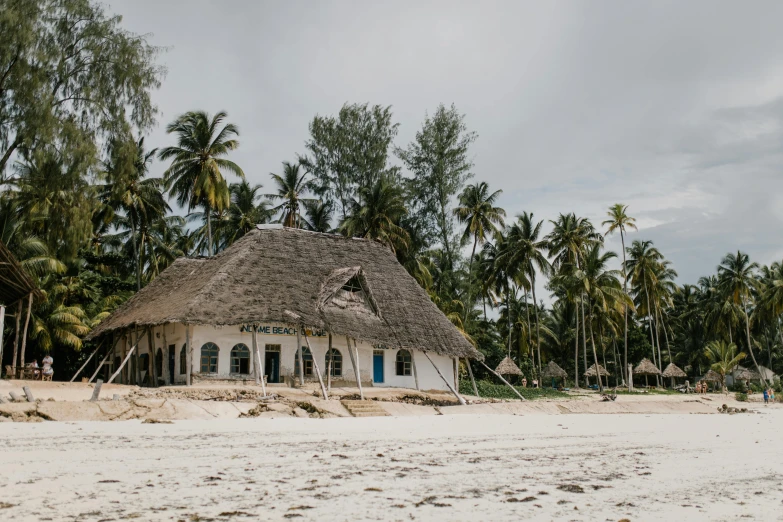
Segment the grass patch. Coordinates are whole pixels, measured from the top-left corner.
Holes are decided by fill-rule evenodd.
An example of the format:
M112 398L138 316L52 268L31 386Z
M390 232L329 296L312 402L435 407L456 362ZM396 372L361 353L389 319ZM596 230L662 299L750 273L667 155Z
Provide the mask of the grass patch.
M650 395L682 395L679 391L675 390L665 389L656 389L650 388L645 391L638 390L630 391L630 392L626 389L622 389L618 388L616 392L619 395L641 395L645 394ZM612 391L612 389L608 389L608 391Z
M509 387L502 383L494 383L487 381L480 380L476 382L479 394L483 398L512 399L518 399L518 397ZM552 398L565 399L570 398L568 394L549 388L524 388L520 386L514 386L525 399L532 400L546 398ZM468 395L473 395L473 390L472 385L469 379L462 379L460 382L460 393Z

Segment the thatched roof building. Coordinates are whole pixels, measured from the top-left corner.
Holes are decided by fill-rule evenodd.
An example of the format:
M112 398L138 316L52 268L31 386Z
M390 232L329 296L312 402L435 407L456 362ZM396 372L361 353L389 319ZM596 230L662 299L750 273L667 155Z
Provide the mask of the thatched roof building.
M584 376L589 377L596 377L596 364L591 365L584 374ZM609 376L610 374L604 367L599 364L598 367L598 373L602 376Z
M555 379L567 377L567 372L558 365L553 361L549 361L542 371L542 378L555 378Z
M520 369L508 355L501 361L495 370L496 373L500 375L524 375Z
M756 371L739 366L734 369L732 373L732 377L736 380L742 381L759 380L761 379L760 374Z
M721 382L721 375L716 372L712 370L710 370L704 375L703 380L711 382Z
M377 242L274 226L259 226L226 250L210 258L178 259L156 279L131 298L90 333L89 339L131 327L179 323L194 325L237 325L270 322L297 325L320 329L385 347L422 350L453 357L483 358L436 306L425 292L399 263L392 251ZM358 292L345 291L344 287L350 282Z
M663 377L672 378L683 378L687 377L687 374L673 363L670 363L665 369L662 374Z
M636 375L660 375L661 371L648 359L644 358L636 368L634 368L633 373Z

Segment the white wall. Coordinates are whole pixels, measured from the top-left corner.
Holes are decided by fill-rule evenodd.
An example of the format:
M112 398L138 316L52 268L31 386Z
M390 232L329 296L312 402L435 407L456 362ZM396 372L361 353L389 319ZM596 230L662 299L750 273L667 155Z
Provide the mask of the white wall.
M191 326L191 342L193 350L192 366L194 375L200 373L201 347L208 342L216 343L219 349L217 378L230 378L230 351L237 343L244 343L252 350L252 332L242 332L240 326ZM363 384L384 387L403 387L415 389L414 376L396 376L396 350L384 350L384 383L373 383L373 346L366 343L357 342L359 368ZM269 333L258 332L257 337L263 363L264 344L281 344L280 369L281 380L294 377L296 345L296 335L274 334L274 328L283 328L284 325L269 324ZM185 342L185 326L180 324L169 324L153 328L153 341L156 349L164 347L164 328L166 345L175 344L174 383L184 383L187 377L180 373L180 354ZM422 352L413 352L421 390L447 390L446 385ZM342 378L333 377L333 381L343 381L355 382L355 376L348 351L346 338L342 336L333 336L333 347L342 353ZM326 378L326 353L328 349L328 337L308 337L311 350L323 377ZM454 383L453 359L435 354L428 354L445 378ZM139 344L140 354L149 353L146 335ZM117 355L122 356L124 344L121 340L116 349ZM253 372L255 360L251 357L250 376ZM318 376L314 375L305 380L316 381ZM307 346L303 335L301 344ZM296 331L291 327L291 334Z

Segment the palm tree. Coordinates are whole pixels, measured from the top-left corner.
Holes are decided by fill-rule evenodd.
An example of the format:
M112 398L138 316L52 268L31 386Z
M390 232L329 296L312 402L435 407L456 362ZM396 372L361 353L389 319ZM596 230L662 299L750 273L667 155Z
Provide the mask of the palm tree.
M532 293L536 325L536 346L539 375L542 369L540 332L537 299L535 286L537 270L546 276L550 273L551 267L544 252L548 242L540 238L543 221L534 224L533 213L524 212L517 216L517 221L509 228L505 252L501 254L513 271L522 271L525 275Z
M459 196L459 206L453 210L454 214L465 227L462 237L463 244L473 237L473 245L469 262L468 274L472 274L472 266L477 246L485 243L488 238L497 233L499 227L504 227L505 209L493 206L503 190L498 190L492 193L489 192L489 185L485 182L480 182L474 185L467 185Z
M219 128L227 116L226 112L219 112L212 118L204 111L187 112L166 127L167 133L177 135L178 146L166 147L160 152L159 158L164 161L172 159L171 165L164 174L166 188L177 197L177 202L190 211L197 206L203 206L207 221L208 255L213 256L213 247L211 221L212 211L221 211L228 207L230 202L228 186L222 171L230 171L244 181L245 174L238 165L224 157L239 146L239 141L232 137L240 135L238 128L231 123Z
M334 215L334 204L328 201L324 201L308 201L304 203L305 211L305 217L303 222L306 228L311 231L325 233L333 233L332 223Z
M262 185L251 186L246 180L236 184L230 184L229 189L231 202L220 225L221 229L217 234L220 238L221 249L225 249L254 228L259 224L268 222L274 214L270 208L271 204L268 200L259 200L261 196L260 192Z
M709 342L705 348L705 356L713 363L711 369L720 375L723 391L726 392L725 379L726 375L732 371L746 355L744 352L737 353L737 346L733 343L727 344L724 340Z
M399 226L400 220L407 212L402 191L399 184L393 182L386 176L381 176L372 186L359 188L359 200L353 200L351 207L351 212L339 227L348 236L372 239L385 245L393 251L406 248L409 243L410 238L406 230Z
M627 284L628 278L625 266L626 264L626 250L624 241L624 237L627 229L638 230L636 225L635 218L628 216L626 212L629 206L618 203L609 208L607 215L609 219L606 220L601 224L608 227L606 235L612 234L616 231L620 232L623 257L622 274L623 272L623 288L627 295L628 292ZM623 367L621 373L624 385L628 366L628 311L626 306L624 313L624 350Z
M572 214L560 214L556 221L550 221L554 228L546 237L549 256L553 258L553 264L554 268L560 268L564 265L570 264L577 270L581 270L581 261L587 248L597 242L603 242L602 236L596 232L591 222L585 218L579 218ZM584 365L587 370L586 339L586 332L584 312L584 301L583 296L579 296L582 322L582 336Z
M299 228L301 224L300 206L307 201L314 201L302 197L306 192L310 190L310 181L306 180L307 172L300 173L300 165L285 161L283 164L283 175L271 173L272 178L276 186L276 193L270 194L266 196L276 200L281 200L281 204L271 210L281 212L281 216L280 221L284 226L292 228Z
M718 269L719 286L729 302L741 307L745 320L748 351L761 378L766 386L767 382L756 360L753 350L750 332L750 322L748 309L752 295L758 287L758 281L755 276L755 271L759 268L756 262L751 263L747 254L738 251L736 255L731 252L724 257Z
M648 316L649 322L651 344L653 352L653 363L660 367L655 351L654 322L654 310L652 304L651 291L657 283L657 276L659 267L663 260L663 256L653 245L652 241L643 241L635 240L627 250L629 255L625 265L626 272L631 280L632 286L637 299L636 307L639 312ZM656 384L658 380L656 375Z

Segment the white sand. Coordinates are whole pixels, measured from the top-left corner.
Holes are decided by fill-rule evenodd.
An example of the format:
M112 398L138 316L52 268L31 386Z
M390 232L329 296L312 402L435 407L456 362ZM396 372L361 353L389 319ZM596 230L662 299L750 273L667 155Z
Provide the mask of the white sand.
M783 454L780 450L783 409L764 409L756 415L460 415L351 419L233 419L150 425L137 421L61 423L0 423L0 501L15 505L0 509L0 520L224 520L257 517L268 520L561 520L737 520L780 520L783 497ZM559 490L562 485L581 485L583 494Z

